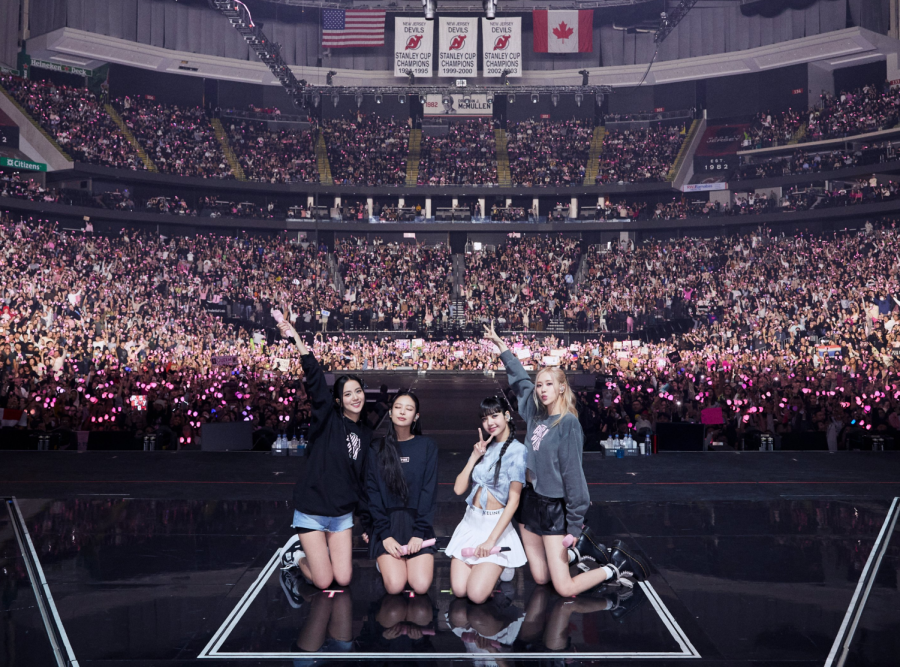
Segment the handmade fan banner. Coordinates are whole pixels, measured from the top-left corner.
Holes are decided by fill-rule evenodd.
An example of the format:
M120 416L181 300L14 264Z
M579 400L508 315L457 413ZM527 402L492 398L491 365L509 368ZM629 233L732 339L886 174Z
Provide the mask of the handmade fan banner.
M477 72L478 44L478 18L451 18L441 17L439 29L439 46L438 77L457 77L476 76Z
M522 58L521 17L499 17L491 21L482 17L482 33L483 37L482 60L483 77L494 78L501 77L505 71L508 77L522 77Z
M434 22L423 18L405 17L395 17L395 43L394 47L395 75L399 77L408 75L410 71L417 77L432 77L433 32Z
M534 10L533 15L533 51L537 53L577 53L593 51L593 10Z

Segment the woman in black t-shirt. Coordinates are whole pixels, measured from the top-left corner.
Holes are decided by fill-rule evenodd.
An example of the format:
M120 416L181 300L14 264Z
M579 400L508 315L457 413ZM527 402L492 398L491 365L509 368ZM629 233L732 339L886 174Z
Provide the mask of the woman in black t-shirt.
M437 445L433 440L421 435L418 398L409 391L399 391L391 404L389 433L374 447L366 468L366 486L373 527L369 542L369 558L377 560L377 566L383 577L386 591L390 594L397 594L403 591L408 583L416 594L423 595L429 591L433 578L435 547L423 547L422 542L435 537L433 523L436 505L437 469ZM408 554L401 553L405 545Z

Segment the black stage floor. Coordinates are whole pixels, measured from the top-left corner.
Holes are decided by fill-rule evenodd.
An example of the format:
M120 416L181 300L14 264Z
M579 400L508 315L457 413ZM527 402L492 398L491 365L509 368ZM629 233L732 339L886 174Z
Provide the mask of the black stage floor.
M890 525L892 499L900 495L900 455L892 453L751 453L667 454L623 461L586 454L585 467L594 503L586 520L599 534L628 541L648 557L654 575L615 611L605 611L608 600L588 597L564 599L532 582L525 567L483 607L455 601L449 591L449 559L437 556L435 581L429 596L385 596L379 576L360 548L352 586L326 594L303 588L297 598L285 595L274 556L289 535L291 480L304 459L277 459L264 454L144 453L0 452L0 495L17 499L0 513L0 666L56 665L33 581L12 519L20 513L47 588L58 611L58 621L78 665L114 666L380 664L567 664L740 665L825 665L858 595L864 572L875 572L844 664L862 667L900 665L900 533ZM465 507L449 488L471 444L473 397L496 390L493 380L447 381L418 381L425 423L441 445L439 508L435 528L443 547ZM429 421L431 405L441 416Z

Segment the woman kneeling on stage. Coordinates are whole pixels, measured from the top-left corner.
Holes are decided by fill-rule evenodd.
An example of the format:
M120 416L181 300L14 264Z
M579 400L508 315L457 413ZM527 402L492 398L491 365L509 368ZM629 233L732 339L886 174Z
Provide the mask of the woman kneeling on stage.
M436 503L438 453L437 443L421 434L418 397L408 391L400 391L394 398L389 412L390 423L387 435L375 444L367 466L366 485L373 529L369 537L369 557L376 560L388 594L399 594L409 585L413 592L420 595L427 593L432 583L434 571L433 523ZM422 545L429 540L432 546Z
M453 559L451 563L451 587L456 597L467 597L476 604L482 604L490 598L499 579L511 581L516 569L526 563L526 556L520 540L510 521L518 508L521 491L525 480L526 447L515 438L515 427L512 421L511 410L505 399L495 396L483 400L480 407L483 429L489 434L486 441L482 430L465 467L455 481L454 490L457 495L462 495L468 491L472 482L476 487L468 494L466 514L452 536L445 553Z
M538 373L533 383L517 357L510 350L491 325L485 327L485 337L496 345L508 374L508 380L518 399L518 411L527 424L527 481L516 518L522 530L522 539L532 576L538 584L552 583L559 596L569 597L598 587L602 584L633 586L630 576L642 581L648 574L647 566L619 541L610 550L594 541L589 531L583 530L585 514L591 503L582 464L583 448L583 432L579 422L575 398L561 369L554 367L544 367ZM583 572L573 577L570 572L567 534L577 541L572 552Z

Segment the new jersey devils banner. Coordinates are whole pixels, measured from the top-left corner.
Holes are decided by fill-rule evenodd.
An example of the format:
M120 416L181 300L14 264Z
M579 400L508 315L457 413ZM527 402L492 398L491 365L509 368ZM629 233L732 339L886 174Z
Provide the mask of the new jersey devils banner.
M447 77L475 76L477 71L477 18L450 18L440 17L438 77Z
M433 29L433 21L428 21L423 18L403 17L395 17L395 76L406 76L411 70L416 77L432 77Z
M522 67L521 17L498 17L492 21L482 18L483 51L482 66L484 77L500 77L506 71L509 77L522 77Z

